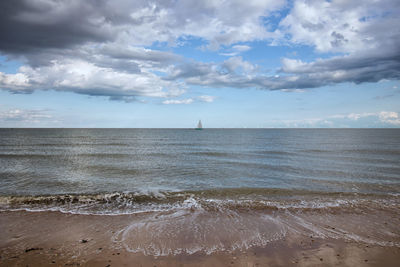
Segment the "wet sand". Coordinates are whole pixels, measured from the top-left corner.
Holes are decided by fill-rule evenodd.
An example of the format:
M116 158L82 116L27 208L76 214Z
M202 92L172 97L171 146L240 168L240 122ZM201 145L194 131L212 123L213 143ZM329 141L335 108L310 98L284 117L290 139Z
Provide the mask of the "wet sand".
M0 266L398 266L400 261L400 248L396 246L381 246L359 242L328 238L324 239L301 235L289 234L282 239L269 243L262 247L254 247L229 252L219 251L209 254L198 252L190 255L183 253L177 255L161 256L145 255L139 252L129 252L119 240L119 231L128 225L133 220L140 220L140 215L127 215L105 216L64 214L59 212L44 212L9 211L0 213Z

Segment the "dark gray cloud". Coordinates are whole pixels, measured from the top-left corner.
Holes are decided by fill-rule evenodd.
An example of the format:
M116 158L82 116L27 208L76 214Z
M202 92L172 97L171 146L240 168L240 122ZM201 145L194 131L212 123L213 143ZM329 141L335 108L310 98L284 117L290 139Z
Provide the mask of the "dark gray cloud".
M310 63L305 63L297 60L285 59L283 61L281 72L299 76L303 79L324 78L325 80L320 82L316 81L316 87L320 84L338 83L347 82L361 83L366 82L377 82L383 79L391 79L396 80L400 79L400 48L394 48L381 51L369 51L369 53L356 53L344 56L338 56L328 59L320 59Z
M347 82L351 82L357 84L367 82L377 82L385 79L400 80L400 51L394 50L389 50L385 53L366 54L366 53L343 56L339 56L328 59L322 59L309 63L305 63L299 60L287 59L282 59L282 67L278 73L280 75L268 76L258 72L256 67L249 68L250 62L240 61L238 66L243 65L242 69L246 69L250 72L238 72L234 69L226 67L226 61L220 64L210 63L196 63L177 65L165 79L170 80L182 79L190 84L214 87L253 88L268 90L295 89L304 89L313 88Z
M4 0L0 2L0 50L6 53L22 54L33 53L50 48L65 48L91 41L96 42L102 42L112 39L115 35L109 27L109 23L103 13L105 9L105 1L101 0L75 1L53 1L21 0Z
M177 55L172 53L166 52L147 49L142 48L138 47L129 47L118 45L105 45L99 52L102 54L108 55L110 57L118 59L131 60L131 59L136 60L156 62L173 62L181 58Z

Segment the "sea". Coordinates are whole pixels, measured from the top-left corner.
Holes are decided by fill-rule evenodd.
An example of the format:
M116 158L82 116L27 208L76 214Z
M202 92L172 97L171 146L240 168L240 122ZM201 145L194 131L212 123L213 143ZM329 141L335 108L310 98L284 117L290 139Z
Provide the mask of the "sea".
M121 230L117 236L127 250L152 255L163 255L247 249L254 246L263 246L292 235L299 235L350 240L384 246L400 246L400 129L131 129L4 129L0 130L0 213L17 211L32 212L57 212L93 216L114 216L137 215L130 225ZM172 239L181 241L171 243Z

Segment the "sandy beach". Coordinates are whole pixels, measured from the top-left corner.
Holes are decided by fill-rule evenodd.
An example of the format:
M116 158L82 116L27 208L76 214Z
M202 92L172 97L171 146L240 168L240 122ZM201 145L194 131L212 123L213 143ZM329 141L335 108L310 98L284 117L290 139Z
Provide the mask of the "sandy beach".
M176 255L160 256L148 255L138 252L131 252L120 243L119 231L138 215L102 216L65 214L58 212L37 212L15 211L13 212L2 212L0 218L0 266L397 266L400 259L400 248L395 246L382 246L338 239L324 239L320 238L290 235L281 240L270 243L265 246L227 252L219 251L209 254L198 252L190 255L183 253Z

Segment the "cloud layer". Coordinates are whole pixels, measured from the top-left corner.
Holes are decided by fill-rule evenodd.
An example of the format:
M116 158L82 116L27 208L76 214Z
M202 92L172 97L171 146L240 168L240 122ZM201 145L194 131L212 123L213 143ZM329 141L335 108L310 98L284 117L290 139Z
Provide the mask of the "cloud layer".
M400 116L398 112L390 111L381 111L379 112L359 113L355 113L341 114L333 115L321 118L312 118L293 120L286 120L272 121L268 122L267 128L268 127L307 128L311 127L314 128L316 127L329 128L338 128L358 127L362 128L367 127L367 128L380 127L400 127Z
M9 109L7 110L0 111L0 122L2 126L9 126L13 127L17 126L18 127L22 125L36 126L40 126L53 125L58 123L59 121L53 116L49 110L37 109Z
M384 79L398 80L400 76L400 16L400 2L392 0L352 2L346 1L311 1L302 0L287 3L283 1L155 1L99 0L77 1L33 0L5 0L0 2L0 53L12 59L17 59L25 63L16 74L0 73L0 88L15 93L29 93L35 90L47 90L70 91L82 94L106 96L113 100L134 101L138 96L164 98L163 103L177 103L184 100L172 99L185 93L190 85L209 87L255 88L266 90L289 90L313 88L345 82L361 83L366 82L377 82ZM252 41L260 41L266 45L309 45L324 57L308 63L296 58L283 58L281 67L274 74L266 73L254 63L245 60L240 54L252 49ZM184 46L194 38L200 39L205 45L201 48L217 51L223 47L221 54L227 57L223 62L200 62L169 52L158 50L154 44L166 43L170 46Z

